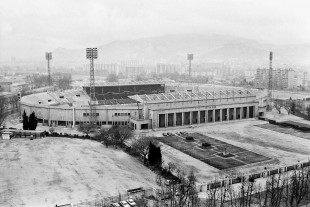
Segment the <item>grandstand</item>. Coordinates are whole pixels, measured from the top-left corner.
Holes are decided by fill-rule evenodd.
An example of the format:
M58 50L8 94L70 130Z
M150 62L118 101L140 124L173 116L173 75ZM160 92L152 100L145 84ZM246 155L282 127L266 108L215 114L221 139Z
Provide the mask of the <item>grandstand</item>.
M140 94L145 94L164 93L165 91L165 84L159 82L153 81L134 81L130 82L126 82L104 83L97 83L95 87L95 92L97 100L108 100L107 102L109 103L109 100L121 99L128 99L128 95L129 96ZM83 90L89 95L90 91L89 85L83 87Z
M134 129L152 129L197 124L205 124L213 122L217 122L253 118L258 114L262 113L259 99L257 99L254 91L240 88L226 88L228 89L201 87L196 86L191 89L185 86L183 92L180 87L166 89L172 92L165 92L165 86L164 84L157 82L132 82L128 83L108 83L96 85L96 93L97 101L94 106L96 110L98 126L109 125L123 125L132 127ZM34 94L22 97L21 102L21 113L25 110L28 115L33 112L37 113L38 121L44 125L73 127L80 124L89 123L90 110L89 103L89 86L84 86L84 90L71 90Z
M87 104L89 99L89 96L82 91L78 90L66 90L68 91L58 92L53 92L39 93L26 96L22 97L26 102L30 102L34 104L45 105L66 105L75 103L78 104Z
M226 99L230 99L250 97L257 97L254 93L249 90L240 90L227 89L227 90L211 91L211 92L206 90L197 92L174 92L166 93L150 94L138 95L140 101L147 102L155 102L153 103L160 102L170 102L186 100L205 100ZM130 97L134 99L138 96L136 96Z

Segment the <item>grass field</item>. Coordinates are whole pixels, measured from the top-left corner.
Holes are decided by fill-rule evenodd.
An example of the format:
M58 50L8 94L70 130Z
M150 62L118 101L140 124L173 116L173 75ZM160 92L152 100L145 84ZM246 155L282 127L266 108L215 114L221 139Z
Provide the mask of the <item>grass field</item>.
M221 170L258 162L265 161L269 160L270 158L247 150L227 143L210 137L199 133L191 133L187 136L190 136L194 138L193 142L186 141L185 136L174 136L162 137L158 138L158 140L195 158L203 162L216 168ZM226 158L219 156L219 154L225 152L225 148L232 156ZM211 147L204 148L200 146L203 143L207 143L211 144Z
M145 167L139 162L121 150L111 148L107 148L98 142L87 140L48 137L48 138L31 140L25 139L0 140L0 207L13 206L32 206L30 207L54 206L57 204L73 203L81 201L117 195L125 192L129 189L140 187L155 187L155 176L152 171Z

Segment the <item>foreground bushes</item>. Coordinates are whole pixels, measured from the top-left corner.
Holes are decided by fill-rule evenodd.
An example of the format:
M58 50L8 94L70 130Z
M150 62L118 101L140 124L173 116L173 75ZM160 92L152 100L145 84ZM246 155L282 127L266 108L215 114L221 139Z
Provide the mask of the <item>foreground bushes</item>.
M93 137L88 136L90 135L82 135L74 134L60 133L54 132L52 133L47 135L47 136L58 137L64 137L75 138L86 139L97 140Z
M202 147L211 147L211 144L206 142L204 143L202 143Z

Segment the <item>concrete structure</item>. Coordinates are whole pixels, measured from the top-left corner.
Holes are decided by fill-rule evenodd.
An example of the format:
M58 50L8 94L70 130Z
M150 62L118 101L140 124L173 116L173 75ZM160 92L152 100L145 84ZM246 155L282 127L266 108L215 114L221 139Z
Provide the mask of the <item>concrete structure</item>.
M42 123L43 125L54 126L60 126L73 127L77 125L85 123L89 123L89 116L90 112L89 101L90 99L86 92L77 90L68 91L57 93L57 92L33 94L31 95L22 97L21 102L21 113L25 110L28 115L34 111L38 119L38 123ZM136 113L137 113L137 104L132 102L129 103L104 105L96 105L97 123L99 126L104 125L128 125L130 115Z
M169 73L174 73L178 72L179 73L181 69L181 66L176 64L170 64L158 63L156 66L156 74Z
M6 92L0 92L0 104L4 105L2 106L1 106L6 114L11 114L18 111L18 99L17 95L12 93Z
M290 89L294 88L294 75L295 71L293 69L289 68L290 69L279 69L273 70L272 84L272 88L275 89ZM269 69L262 68L264 69L262 69L258 68L256 73L255 82L255 86L258 88L268 88L268 85Z
M28 83L22 82L17 83L7 82L0 82L0 89L2 92L6 92L17 93L21 91L26 91L30 89L28 88L30 88Z
M256 99L256 95L247 90L221 90L217 93L213 92L203 91L198 93L192 92L178 92L147 95L138 95L129 97L137 101L142 105L142 109L137 116L131 116L130 119L131 125L136 129L153 128L151 129L198 124L204 124L234 120L253 118L257 115L259 102Z
M4 131L5 132L1 132L1 135L2 139L7 140L12 139L10 138L14 135L13 134L12 132L8 132Z
M125 96L123 94L108 92L108 96L101 94L102 98L113 97L119 97L119 99L99 99L96 105L97 125L99 126L110 125L121 125L130 126L134 129L152 129L199 124L206 124L216 122L254 118L259 112L262 117L265 111L261 111L260 103L253 91L238 89L221 89L209 91L204 89L191 91L186 90L181 92L176 88L176 92L145 94L138 93L135 95L130 95L125 98L119 96ZM69 91L33 94L28 96L22 97L21 104L21 113L25 110L28 115L34 111L39 121L45 125L73 127L80 124L89 123L89 117L90 111L89 102L90 98L86 92L82 90L67 90ZM161 85L150 85L145 85L145 92L150 92L157 86L161 89ZM115 89L121 89L123 85L119 85L112 88ZM110 87L102 88L99 87L98 90L105 90ZM143 86L142 82L139 87ZM132 86L139 86L133 84Z

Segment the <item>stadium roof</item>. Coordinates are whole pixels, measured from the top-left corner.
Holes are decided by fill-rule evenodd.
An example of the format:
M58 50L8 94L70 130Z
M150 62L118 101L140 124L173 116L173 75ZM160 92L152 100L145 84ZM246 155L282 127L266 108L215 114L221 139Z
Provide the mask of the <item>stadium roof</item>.
M128 98L126 99L114 99L102 100L98 100L98 104L96 105L118 105L123 104L121 105L126 104L136 104L136 100L135 100Z
M120 82L99 82L99 81L95 83L95 86L114 86L131 85L142 85L159 84L164 84L163 82L152 80L149 80L145 81L136 81ZM89 82L84 82L84 87L87 86L89 86Z
M236 90L226 90L212 91L186 92L174 92L166 93L152 94L138 95L130 96L128 97L142 103L145 102L149 103L168 102L180 101L189 100L197 100L218 99L231 98L252 97L257 97L254 93L249 90L242 90L238 89L238 90L234 89Z
M82 90L65 90L67 91L53 92L48 92L33 94L22 97L23 102L40 104L47 105L59 105L76 103L81 104L88 104L89 99L90 99L88 95Z
M22 102L27 103L34 104L38 104L48 106L52 106L67 105L71 106L71 104L74 104L75 106L84 105L82 106L89 105L89 102L90 98L85 91L81 90L65 90L67 91L52 92L48 92L33 94L22 97ZM97 100L96 106L97 105L121 105L136 104L137 102L138 101L128 98L124 98L126 99L115 99L101 100Z

